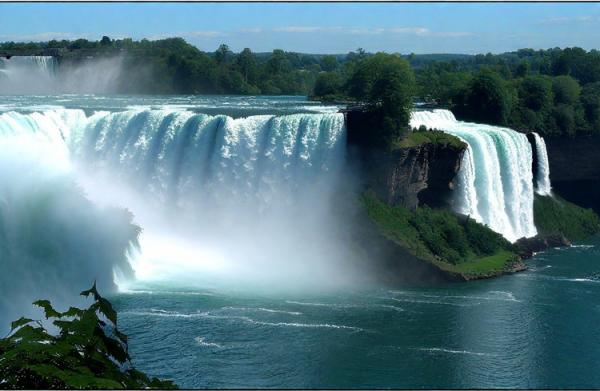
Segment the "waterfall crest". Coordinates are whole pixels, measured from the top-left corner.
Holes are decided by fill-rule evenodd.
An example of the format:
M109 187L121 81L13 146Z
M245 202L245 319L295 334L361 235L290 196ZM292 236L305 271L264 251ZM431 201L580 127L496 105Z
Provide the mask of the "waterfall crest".
M539 134L532 132L535 140L537 161L536 184L536 192L541 195L547 196L551 194L550 169L548 156L545 141Z
M424 125L428 128L434 128L456 136L468 144L458 177L458 189L457 212L468 215L499 233L512 242L522 237L531 237L537 234L533 216L533 206L534 192L532 168L532 149L525 135L507 128L457 121L451 111L438 109L431 111L416 111L412 113L410 125L414 128Z

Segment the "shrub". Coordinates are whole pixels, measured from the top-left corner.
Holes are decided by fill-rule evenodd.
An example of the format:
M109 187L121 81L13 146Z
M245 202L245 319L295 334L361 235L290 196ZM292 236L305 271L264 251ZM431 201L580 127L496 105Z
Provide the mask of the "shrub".
M53 335L43 326L42 322L22 317L11 324L11 332L8 337L0 340L0 386L9 388L42 389L135 389L148 388L171 389L177 388L173 383L149 377L132 367L128 350L127 337L117 329L117 315L109 301L98 294L95 282L91 289L81 292L81 296L92 296L94 302L87 310L71 307L65 312L56 311L48 300L38 300L33 304L44 309L45 316L59 331Z

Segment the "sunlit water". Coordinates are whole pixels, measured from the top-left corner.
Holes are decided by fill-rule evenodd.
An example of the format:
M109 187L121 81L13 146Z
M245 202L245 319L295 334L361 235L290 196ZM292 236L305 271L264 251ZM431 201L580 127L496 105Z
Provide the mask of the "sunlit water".
M500 388L507 387L530 388L595 388L600 386L600 301L600 282L595 277L599 271L600 239L573 248L552 250L538 255L530 262L528 271L495 279L437 286L336 292L327 294L262 294L246 291L241 287L204 289L200 288L139 286L132 291L112 298L118 309L122 328L130 337L130 347L135 365L153 375L174 379L182 387L226 387L342 388L351 387Z

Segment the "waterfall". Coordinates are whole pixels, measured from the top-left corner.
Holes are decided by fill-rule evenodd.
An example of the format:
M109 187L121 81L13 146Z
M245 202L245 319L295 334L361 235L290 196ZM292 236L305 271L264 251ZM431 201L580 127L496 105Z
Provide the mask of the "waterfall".
M458 176L458 189L456 211L471 217L498 232L512 242L522 237L531 237L537 234L533 216L533 205L534 193L532 168L532 149L525 135L507 128L457 121L449 110L438 110L429 111L416 111L412 113L410 124L414 129L424 125L428 128L441 130L458 137L468 144Z
M4 58L0 58L0 94L24 93L37 91L46 92L41 86L47 86L51 84L56 72L57 64L56 59L51 56L14 56L9 59Z
M305 193L312 187L327 180L327 173L339 169L345 152L345 130L343 114L298 114L281 116L263 115L235 119L224 115L213 116L186 111L168 110L134 110L114 113L100 112L88 118L84 125L77 127L78 135L72 135L70 142L74 154L96 169L106 169L128 181L134 181L164 202L185 204L218 206L227 203L252 203L264 207L275 199L292 202L298 192Z
M118 92L118 86L124 76L122 70L122 57L118 56L95 59L83 59L75 61L64 60L59 63L55 57L49 56L13 56L8 59L0 57L0 95L62 94L66 93L73 94L102 94Z
M536 184L536 191L538 194L546 196L551 195L551 189L550 174L549 161L545 141L539 134L532 132L535 140L537 161Z
M178 281L209 276L208 272L231 273L233 277L276 275L273 280L283 280L292 276L298 281L314 281L325 278L332 282L339 273L340 264L352 257L348 246L341 246L337 238L340 231L339 219L332 217L332 208L345 159L346 133L343 113L316 114L260 115L243 118L201 114L183 109L165 107L161 109L140 108L116 112L102 111L87 114L80 109L51 109L40 112L4 113L0 122L0 139L13 134L28 134L30 138L50 143L60 158L54 159L76 177L89 199L98 205L117 206L130 210L144 231L140 240L141 251L132 261L137 277L143 280L167 278Z

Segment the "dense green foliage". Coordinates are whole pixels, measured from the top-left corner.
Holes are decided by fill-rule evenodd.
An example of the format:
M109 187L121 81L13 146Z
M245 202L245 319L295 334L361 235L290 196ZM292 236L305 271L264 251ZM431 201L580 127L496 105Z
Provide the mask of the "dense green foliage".
M423 64L415 70L419 90L417 98L451 108L460 119L508 126L518 130L533 130L545 136L574 136L580 134L600 134L600 52L594 50L587 52L580 48L537 50L528 49L497 55L491 54L453 58L449 61L435 61Z
M377 146L388 147L408 133L408 125L413 96L415 91L415 81L413 72L408 62L400 56L383 53L377 53L370 56L358 57L354 60L346 62L344 71L322 73L318 78L313 91L313 98L327 101L340 100L361 104L369 114L369 121L370 139L378 141Z
M94 301L87 310L71 307L65 312L56 311L48 300L38 300L33 304L43 309L47 320L52 320L52 325L59 330L55 333L49 332L42 322L22 317L11 324L11 331L7 337L0 340L0 388L23 389L138 389L146 388L171 389L176 388L173 383L149 377L132 367L128 350L127 337L117 329L117 315L109 301L99 295L94 284L92 288L80 293L85 297L91 296Z
M442 146L450 146L459 149L464 149L467 147L466 143L461 140L457 137L438 130L431 130L424 127L419 129L415 129L404 138L394 143L392 148L401 148L414 147L430 143Z
M346 86L348 96L359 102L366 104L367 109L373 114L374 123L372 129L377 139L381 141L383 145L390 145L394 141L406 134L409 130L408 125L414 89L414 75L407 61L398 56L381 53L379 53L360 61L355 65L354 71L347 81Z
M433 209L426 206L418 208L414 213L401 206L390 206L379 200L372 193L366 193L362 198L362 202L369 216L388 238L397 242L407 249L414 255L422 259L430 261L440 261L455 265L493 256L503 252L512 254L512 245L499 234L467 217L461 217L446 209Z
M583 240L590 236L600 232L600 218L593 210L582 208L563 199L557 196L550 197L538 196L534 200L534 217L536 226L540 234L561 234L571 240Z

